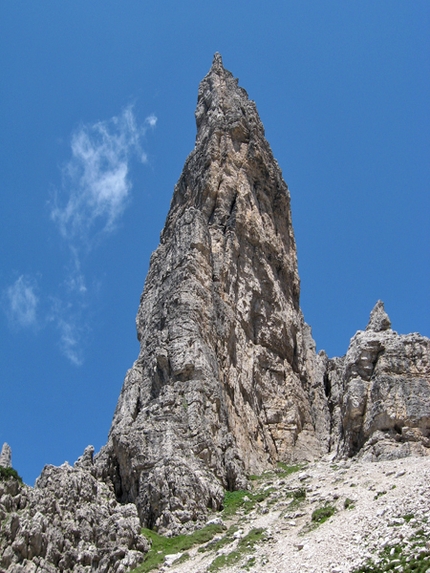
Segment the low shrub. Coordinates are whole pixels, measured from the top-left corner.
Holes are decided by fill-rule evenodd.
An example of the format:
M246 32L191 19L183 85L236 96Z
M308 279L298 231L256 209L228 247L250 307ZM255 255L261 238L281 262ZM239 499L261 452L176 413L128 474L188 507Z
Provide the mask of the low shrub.
M22 479L14 468L0 466L0 479L4 480L11 479L16 479L21 483L23 483Z
M321 524L328 520L331 516L335 513L336 509L334 506L330 505L326 505L317 509L313 512L311 517L312 521L316 524Z

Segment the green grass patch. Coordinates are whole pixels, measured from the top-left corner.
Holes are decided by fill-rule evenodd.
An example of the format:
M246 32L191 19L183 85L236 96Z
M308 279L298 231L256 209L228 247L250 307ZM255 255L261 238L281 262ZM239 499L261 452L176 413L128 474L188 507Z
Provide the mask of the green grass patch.
M245 514L248 513L254 508L257 503L260 503L272 494L275 489L270 487L263 490L252 492L245 490L239 490L231 492L226 490L223 503L223 513L224 517L229 517L236 514L239 510L243 510Z
M324 506L313 511L311 519L314 524L320 525L326 521L336 512L336 508L333 506L328 504Z
M244 556L254 551L255 544L264 540L265 532L264 528L254 528L244 537L240 540L236 550L229 553L223 554L216 557L207 570L211 573L215 572L222 568L228 568L241 561ZM250 560L248 560L247 565L251 565Z
M346 498L344 501L344 509L354 509L355 506L353 500L349 499L351 498Z
M11 479L16 479L21 483L23 483L22 479L14 468L0 466L0 479L5 480Z
M265 470L262 474L258 475L253 474L248 476L248 479L252 481L261 481L269 479L278 478L284 478L290 475L303 469L304 464L297 464L289 465L283 462L278 462L276 469L272 470Z
M278 468L276 471L277 476L280 477L286 477L303 469L304 465L302 464L287 465L286 463L280 462L277 463Z
M292 491L292 496L297 502L304 501L306 498L306 489L303 487L297 489Z
M142 533L151 543L151 547L145 557L144 561L140 566L133 570L136 573L146 573L161 566L165 559L166 555L185 552L193 547L210 541L216 534L221 533L225 529L220 525L212 524L187 535L181 535L173 537L165 537L160 535L154 531L147 529L143 529ZM190 557L185 554L179 559L185 560Z
M198 549L198 552L202 552L213 551L215 552L234 541L234 533L238 531L238 525L232 525L221 539L218 539L210 541Z

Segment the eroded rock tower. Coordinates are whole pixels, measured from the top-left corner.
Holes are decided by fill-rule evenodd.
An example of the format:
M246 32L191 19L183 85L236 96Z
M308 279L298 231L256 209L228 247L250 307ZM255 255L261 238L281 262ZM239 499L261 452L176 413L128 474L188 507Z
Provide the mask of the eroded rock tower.
M208 507L219 508L225 488L233 489L245 486L247 472L255 472L277 461L312 459L327 450L329 429L328 414L323 388L323 366L299 307L299 279L288 188L266 138L256 107L216 53L210 71L200 84L196 111L197 133L195 147L189 156L175 190L159 246L153 254L137 317L137 330L140 343L140 356L126 376L114 417L108 443L98 458L114 483L118 499L135 502L145 525L172 528L196 519Z

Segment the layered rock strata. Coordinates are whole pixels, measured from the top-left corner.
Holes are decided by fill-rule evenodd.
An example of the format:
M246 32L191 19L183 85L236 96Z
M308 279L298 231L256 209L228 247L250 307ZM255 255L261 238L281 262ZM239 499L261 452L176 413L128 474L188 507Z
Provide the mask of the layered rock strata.
M207 508L219 509L225 488L234 489L246 486L246 474L256 472L278 461L308 460L327 450L329 425L323 386L323 368L299 307L299 279L288 188L267 141L255 106L216 54L210 71L200 84L196 111L197 133L195 148L189 156L175 190L159 246L153 254L137 317L137 328L141 354L125 378L108 441L97 462L105 476L113 481L118 500L135 502L143 523L151 527L176 529L202 515Z

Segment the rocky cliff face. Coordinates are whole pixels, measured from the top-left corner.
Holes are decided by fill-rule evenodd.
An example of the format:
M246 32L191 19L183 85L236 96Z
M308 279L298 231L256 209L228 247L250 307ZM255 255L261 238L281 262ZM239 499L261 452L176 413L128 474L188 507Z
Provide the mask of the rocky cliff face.
M288 189L268 144L254 103L224 66L218 53L208 74L200 84L196 112L197 134L195 147L186 162L174 194L159 248L154 252L136 320L141 349L139 357L127 375L120 396L108 442L98 461L109 473L119 499L136 503L142 520L147 526L174 529L198 517L208 508L220 508L224 490L246 487L246 475L279 461L312 459L327 450L329 426L319 358L315 355L314 344L299 307L299 280Z
M403 457L411 454L426 455L430 454L430 340L416 333L401 336L391 329L391 322L379 300L371 314L369 323L365 331L358 331L352 339L345 358L330 360L326 376L326 384L329 390L329 400L332 412L332 446L340 457L363 456L372 460Z
M91 571L124 573L139 564L148 548L148 542L140 533L140 523L134 504L119 504L109 486L95 478L92 457L93 448L88 448L73 468L66 463L60 467L46 466L32 489L13 476L0 476L0 573L42 573L69 572L82 573Z
M345 357L329 359L323 351L316 355L314 342L299 307L299 282L289 192L269 146L255 106L216 54L210 71L200 84L196 113L197 139L177 184L159 246L152 257L137 317L140 356L125 377L106 447L94 459L91 446L74 466L46 467L33 489L23 485L11 473L11 449L5 444L0 457L0 573L29 573L61 571L125 571L141 562L148 545L139 533L141 525L172 533L196 528L210 509L220 509L225 489L246 488L248 474L259 473L280 461L309 461L330 452L340 458L356 456L368 461L430 454L430 340L417 334L400 335L393 331L381 301L374 307L366 330L355 333Z

